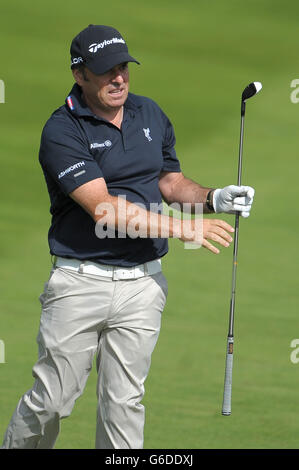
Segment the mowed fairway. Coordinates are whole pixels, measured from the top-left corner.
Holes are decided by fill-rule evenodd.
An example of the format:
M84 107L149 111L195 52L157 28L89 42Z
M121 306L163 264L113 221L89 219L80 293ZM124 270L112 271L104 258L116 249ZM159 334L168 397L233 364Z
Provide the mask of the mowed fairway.
M236 305L232 413L230 417L221 416L226 341L231 284L232 248L225 249L217 256L203 249L188 250L177 240L170 241L170 250L163 263L169 286L168 302L163 315L163 327L153 357L143 402L146 408L145 448L246 448L299 448L299 406L298 387L299 365L291 362L291 341L299 336L298 305L298 139L299 105L291 102L291 81L299 77L298 38L298 1L252 0L249 7L239 0L191 1L170 0L95 2L83 4L77 0L51 3L17 0L1 4L0 52L1 56L0 78L5 82L5 104L0 104L1 197L0 202L0 339L5 342L5 363L0 364L0 441L20 396L33 385L31 370L37 356L36 338L40 313L39 296L47 279L51 263L48 252L47 235L50 221L48 195L38 161L39 140L43 125L53 111L63 103L73 83L69 67L69 48L71 39L90 23L111 25L119 29L127 40L130 52L142 65L131 64L131 91L156 99L175 125L178 153L184 174L206 186L219 187L236 183L240 117L240 96L245 86L252 81L261 81L264 89L247 104L245 124L243 182L254 187L256 194L252 215L240 223ZM93 369L83 396L77 401L71 416L62 422L56 448L93 448L96 416L96 373ZM222 218L233 223L234 217L227 215Z

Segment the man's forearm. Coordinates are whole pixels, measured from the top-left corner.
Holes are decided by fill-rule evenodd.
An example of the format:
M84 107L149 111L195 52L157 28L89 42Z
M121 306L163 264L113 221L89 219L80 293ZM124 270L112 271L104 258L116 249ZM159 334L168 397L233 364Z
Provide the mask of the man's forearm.
M207 204L207 197L210 191L215 190L212 188L204 187L188 178L184 177L174 186L171 195L171 200L166 201L169 203L177 203L182 206L185 202L190 204L191 213L194 212L196 202L197 203L203 203L203 213L210 213L214 212Z
M109 195L104 202L98 204L95 210L94 219L97 224L98 232L101 232L103 226L107 226L111 230L115 229L120 233L131 236L138 232L138 237L145 238L181 238L183 230L182 225L185 221L172 217L147 210L137 204L132 203L122 198Z

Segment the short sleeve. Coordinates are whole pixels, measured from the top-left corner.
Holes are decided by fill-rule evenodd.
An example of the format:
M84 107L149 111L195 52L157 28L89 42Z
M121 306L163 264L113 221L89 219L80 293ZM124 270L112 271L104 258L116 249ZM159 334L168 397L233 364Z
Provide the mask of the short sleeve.
M180 172L181 170L179 161L176 155L175 146L176 140L174 130L172 125L168 118L164 115L165 128L164 135L162 151L163 155L163 159L164 161L162 171L173 172Z
M53 115L46 124L42 132L40 149L39 154L39 160L44 172L52 177L63 193L68 194L75 190L78 187L94 179L103 177L102 171L89 151L88 143L81 128L74 122L62 116L56 117Z

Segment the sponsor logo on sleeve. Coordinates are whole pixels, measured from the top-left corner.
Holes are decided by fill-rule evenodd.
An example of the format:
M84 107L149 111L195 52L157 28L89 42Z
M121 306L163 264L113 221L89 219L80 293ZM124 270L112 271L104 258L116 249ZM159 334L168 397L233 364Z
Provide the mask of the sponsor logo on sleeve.
M80 168L85 166L85 162L83 161L81 161L69 167L62 171L58 174L58 179L64 178L63 177L71 172L72 172Z

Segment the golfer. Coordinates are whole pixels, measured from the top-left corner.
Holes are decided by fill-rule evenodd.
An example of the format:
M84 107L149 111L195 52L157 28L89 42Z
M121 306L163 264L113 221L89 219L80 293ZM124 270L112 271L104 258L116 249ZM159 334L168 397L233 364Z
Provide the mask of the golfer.
M34 385L20 399L5 434L3 448L30 449L53 448L59 432L60 419L69 416L78 397L82 394L96 354L98 378L97 389L98 402L95 447L102 449L138 449L143 447L144 408L141 403L144 393L144 384L149 371L151 357L160 331L161 315L167 298L167 282L162 272L162 260L168 250L168 238L174 237L203 246L216 255L219 251L214 242L226 247L230 245L234 229L222 220L204 218L199 231L195 218L184 231L184 222L161 213L162 199L168 203L189 204L192 213L198 203L203 204L204 213L240 211L243 216L249 216L254 192L250 187L227 186L223 188L205 188L184 176L176 155L174 130L168 118L156 103L150 99L129 93L129 62L139 62L129 54L125 40L115 28L99 25L90 25L75 37L71 44L71 68L75 83L62 106L54 112L45 125L42 133L39 157L50 197L52 220L48 235L50 252L53 257L53 267L40 299L42 310L37 339L40 356L33 368Z

